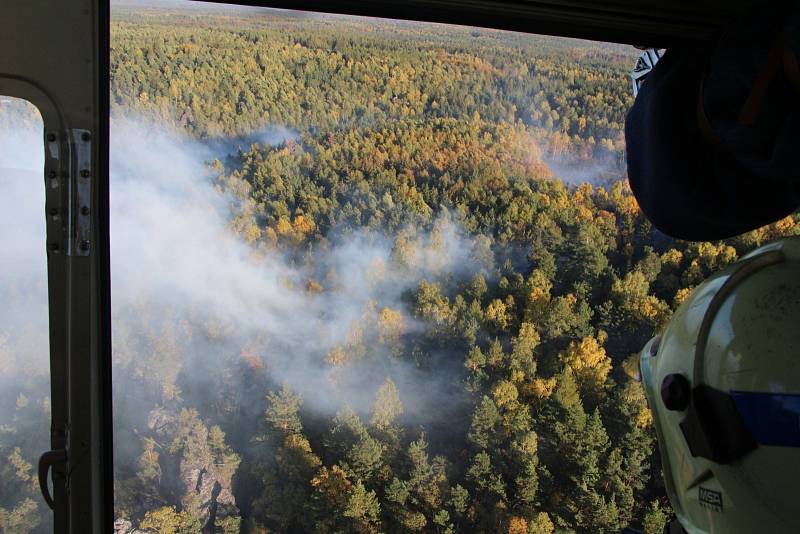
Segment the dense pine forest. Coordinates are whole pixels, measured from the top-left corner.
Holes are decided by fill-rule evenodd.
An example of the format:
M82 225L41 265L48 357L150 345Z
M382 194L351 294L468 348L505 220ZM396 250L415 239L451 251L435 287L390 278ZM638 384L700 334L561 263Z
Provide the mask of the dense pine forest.
M137 242L137 252L113 254L116 533L120 534L257 533L616 533L628 526L658 534L671 514L663 486L651 417L638 377L636 354L703 278L776 236L800 233L799 215L725 242L677 242L654 230L641 213L625 182L623 123L632 99L627 75L637 51L631 47L472 28L348 17L215 7L189 10L117 8L112 26L111 75L112 135L112 242ZM3 386L0 401L0 531L11 533L46 532L50 524L32 465L47 442L27 422L48 416L49 402L40 374L28 370ZM0 330L0 373L12 377L25 354L42 349L24 330ZM153 199L144 215L122 210L125 198Z

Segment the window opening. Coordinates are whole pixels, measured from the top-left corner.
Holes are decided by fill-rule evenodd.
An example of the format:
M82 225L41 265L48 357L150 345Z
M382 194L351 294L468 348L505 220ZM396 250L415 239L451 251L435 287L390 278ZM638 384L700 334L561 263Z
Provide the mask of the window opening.
M22 99L0 96L0 197L4 201L0 213L0 329L0 532L44 533L52 531L52 514L40 494L36 468L39 455L50 448L50 387L48 306L46 248L43 121L36 107Z

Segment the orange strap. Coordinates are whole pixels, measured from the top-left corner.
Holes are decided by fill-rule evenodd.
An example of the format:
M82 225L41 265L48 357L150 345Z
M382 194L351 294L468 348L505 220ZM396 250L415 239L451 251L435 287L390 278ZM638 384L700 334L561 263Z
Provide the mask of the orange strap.
M796 56L788 44L785 34L781 31L776 38L775 42L769 53L748 97L744 103L737 118L738 123L744 125L752 125L757 121L765 94L777 74L782 70L789 84L800 93L800 67ZM704 95L705 75L701 80L699 87L697 103L697 120L700 131L711 144L722 151L726 151L725 145L715 132L705 112L704 101Z
M746 125L751 125L755 123L759 115L761 106L765 93L778 73L781 69L783 65L784 52L786 48L784 32L780 32L777 37L757 78L749 95L740 111L738 118L739 124Z
M800 92L800 67L798 67L798 61L792 49L788 45L784 47L783 62L783 67L784 73L788 81L796 91Z
M704 93L705 77L704 75L700 82L699 86L696 111L696 115L699 129L703 136L716 148L722 152L727 152L727 148L714 131L706 114L704 104Z

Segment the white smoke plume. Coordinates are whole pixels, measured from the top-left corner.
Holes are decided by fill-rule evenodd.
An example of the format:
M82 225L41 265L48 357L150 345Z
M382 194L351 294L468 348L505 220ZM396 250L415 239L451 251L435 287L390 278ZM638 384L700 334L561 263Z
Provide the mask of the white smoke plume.
M44 162L43 125L37 110L26 101L0 96L0 197L3 203L0 215L0 300L3 304L0 308L0 380L7 379L12 381L21 376L47 376L49 367L47 347L48 321L46 265Z
M274 249L254 249L229 229L230 206L233 201L215 189L207 162L221 155L212 148L173 132L161 131L124 119L112 123L111 179L112 304L114 323L116 413L142 406L141 392L126 378L141 376L165 381L164 397L194 397L208 393L209 385L232 359L245 357L254 370L261 369L276 383L284 382L303 395L307 406L327 414L347 404L362 413L369 412L375 391L387 377L397 382L409 418L425 420L434 405L440 404L443 384L454 386L452 373L417 373L412 366L393 357L387 345L363 340L368 355L353 347L353 338L374 336L381 311L386 307L401 314L404 333L421 328L410 315L404 295L423 279L450 274L458 276L480 267L470 256L474 245L454 224L442 219L437 237L423 236L413 245L414 272L395 266L392 257L393 236L358 233L335 239L311 252L302 265ZM344 370L325 361L330 352L339 349L351 362ZM312 279L325 289L308 290ZM171 391L172 381L179 382L183 391ZM150 369L140 368L144 359Z
M125 418L127 410L147 411L168 397L194 399L214 394L204 389L232 360L246 358L248 365L262 369L273 383L286 382L303 395L307 406L327 414L347 404L363 414L369 411L376 390L387 377L396 381L409 419L424 421L441 401L443 392L461 390L450 372L422 372L393 356L389 347L374 340L380 313L385 307L400 313L403 333L418 332L421 327L412 317L405 296L423 279L446 275L467 276L482 266L470 256L475 244L444 217L437 236L418 235L413 243L414 271L397 267L392 257L393 236L357 232L325 243L300 264L276 250L258 250L240 240L229 228L232 200L215 189L207 162L222 155L220 143L204 144L180 135L121 119L112 123L111 180L112 302L114 335L115 415ZM13 381L21 374L48 376L47 311L42 128L37 120L26 120L0 129L0 191L7 207L0 212L3 231L0 293L5 304L0 309L0 363L4 379ZM292 132L272 129L254 141L278 143L295 136ZM352 360L345 370L329 364L325 358L337 348ZM143 387L149 380L173 389L178 382L183 391L145 391ZM16 115L31 117L31 107L5 98L3 106L24 106L15 110ZM308 291L309 280L317 280L324 290ZM362 339L365 349L352 348L361 335ZM461 355L455 355L452 366L459 368Z
M466 398L461 382L463 354L444 351L423 363L400 358L396 349L408 337L418 340L426 326L414 319L409 294L423 280L442 280L445 285L491 269L480 260L481 249L444 213L431 233L407 228L404 255L411 264L396 261L398 236L354 231L331 234L304 253L247 244L231 229L231 215L240 201L221 192L208 163L243 145L241 139L200 142L179 133L124 119L113 119L111 131L111 243L115 470L121 477L136 469L142 437L151 434L149 416L157 409L175 414L182 407L197 408L203 418L227 426L229 442L243 453L263 423L267 393L285 383L303 396L306 413L323 421L345 406L368 418L378 389L388 377L394 381L405 409L402 422L453 431L448 415L464 409ZM0 432L13 431L13 446L21 446L30 458L48 448L49 410L48 322L42 125L29 105L3 100L21 120L0 123L0 196L5 202L0 214L0 269L0 407L7 416L0 418ZM274 127L246 142L279 144L297 135ZM392 322L389 333L380 322L385 309Z

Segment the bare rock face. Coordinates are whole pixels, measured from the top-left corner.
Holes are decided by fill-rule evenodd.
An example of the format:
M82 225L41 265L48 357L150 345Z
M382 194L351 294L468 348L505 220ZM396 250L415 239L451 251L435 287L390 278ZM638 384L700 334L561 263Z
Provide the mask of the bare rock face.
M230 488L221 488L216 498L217 510L217 515L221 517L234 516L239 516L240 512L236 504L235 498Z
M113 527L114 527L114 534L146 534L145 532L138 529L134 528L132 522L125 519L119 518L115 520Z
M241 517L241 512L237 506L233 495L230 488L224 488L218 485L217 494L212 511L212 516L216 519L222 519L228 517Z
M176 420L176 416L168 412L168 410L162 407L159 407L149 411L147 424L149 429L153 432L159 435L164 435L169 433L174 430Z
M238 464L238 457L231 459L230 451L211 438L208 428L193 410L182 410L178 413L165 407L152 409L148 416L148 428L161 442L169 444L160 460L165 475L161 482L161 486L181 500L181 509L188 512L200 521L203 532L212 532L218 519L229 517L239 517L240 513L231 490L231 478Z
M200 519L204 532L210 531L213 527L217 518L241 515L229 487L224 487L213 471L213 465L205 466L200 466L194 463L193 459L189 458L184 460L181 467L182 477L186 490L183 502L184 507L194 511L194 515Z

